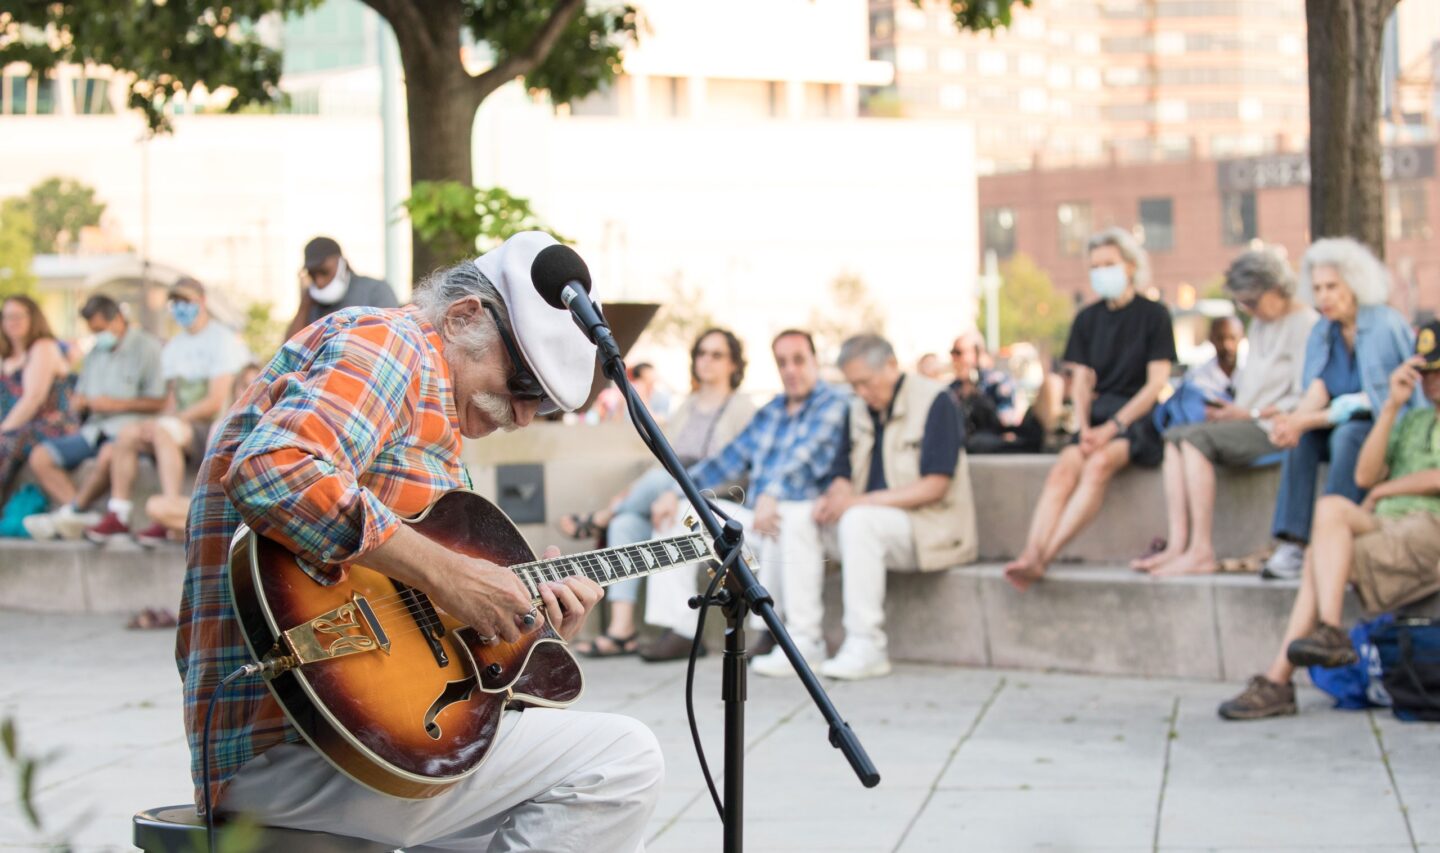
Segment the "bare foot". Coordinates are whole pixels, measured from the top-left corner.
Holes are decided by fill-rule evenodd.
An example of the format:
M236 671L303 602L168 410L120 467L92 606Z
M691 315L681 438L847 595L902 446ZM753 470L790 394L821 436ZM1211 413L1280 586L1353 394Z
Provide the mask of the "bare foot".
M1202 574L1212 574L1217 571L1218 566L1213 552L1187 552L1178 559L1172 561L1150 572L1153 577L1191 575Z
M1164 564L1180 558L1184 553L1183 549L1175 547L1167 547L1162 550L1145 557L1132 560L1130 566L1133 570L1141 572L1150 572Z
M1045 565L1036 558L1028 554L1024 554L1007 564L1004 569L1005 579L1020 592L1025 592L1036 582L1042 579L1045 572Z

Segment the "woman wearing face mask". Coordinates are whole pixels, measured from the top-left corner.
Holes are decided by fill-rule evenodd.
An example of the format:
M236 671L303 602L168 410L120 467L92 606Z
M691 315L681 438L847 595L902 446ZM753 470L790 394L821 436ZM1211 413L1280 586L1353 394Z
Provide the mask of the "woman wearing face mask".
M1321 461L1330 462L1323 495L1340 495L1358 504L1364 496L1354 477L1357 458L1372 424L1372 413L1380 411L1388 395L1389 375L1413 353L1414 337L1404 318L1387 304L1390 278L1382 263L1361 244L1351 238L1327 238L1314 242L1303 257L1298 295L1311 302L1321 315L1307 341L1302 379L1303 396L1292 412L1274 417L1270 437L1274 445L1287 450L1282 466L1282 479L1271 529L1279 544L1264 565L1264 578L1291 579L1301 576L1316 498L1316 480ZM1418 387L1410 405L1425 404Z
M11 478L36 445L44 441L59 438L75 430L78 425L68 410L65 388L69 367L43 314L34 300L24 296L10 296L0 303L0 498L8 494Z
M1148 257L1127 231L1112 227L1091 237L1088 244L1091 288L1100 299L1079 312L1072 326L1064 357L1072 373L1072 396L1080 428L1079 442L1064 449L1050 473L1036 507L1024 551L1004 568L1007 580L1022 592L1042 578L1050 562L1098 513L1110 478L1131 463L1157 468L1163 458L1163 443L1150 415L1176 358L1172 321L1166 307L1136 293L1148 280Z

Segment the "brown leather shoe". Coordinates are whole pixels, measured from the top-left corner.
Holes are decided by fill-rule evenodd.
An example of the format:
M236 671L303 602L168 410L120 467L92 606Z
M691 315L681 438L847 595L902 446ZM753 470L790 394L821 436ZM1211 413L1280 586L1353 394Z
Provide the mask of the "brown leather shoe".
M746 654L747 658L755 658L767 654L775 648L776 640L769 630L763 629L754 634L754 641L747 646Z
M670 629L667 629L653 641L640 649L639 656L647 662L663 662L688 659L692 648L693 638L682 636ZM698 654L702 657L709 653L702 641Z
M1294 641L1288 646L1286 654L1288 661L1297 666L1319 666L1325 668L1341 667L1355 663L1358 659L1358 655L1346 633L1332 625L1322 623L1308 635Z
M1228 720L1247 720L1278 716L1296 715L1297 711L1294 684L1276 684L1262 675L1257 675L1252 678L1244 691L1236 697L1221 704L1218 709L1219 716Z

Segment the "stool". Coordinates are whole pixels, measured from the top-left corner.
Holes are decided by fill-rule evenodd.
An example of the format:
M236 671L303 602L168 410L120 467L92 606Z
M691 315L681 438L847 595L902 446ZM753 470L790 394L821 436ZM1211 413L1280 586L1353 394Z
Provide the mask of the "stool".
M205 821L196 812L194 805L189 803L140 811L133 818L133 844L146 853L193 853L207 850ZM391 853L395 848L380 843L344 836L313 831L268 827L261 827L256 849L292 853Z

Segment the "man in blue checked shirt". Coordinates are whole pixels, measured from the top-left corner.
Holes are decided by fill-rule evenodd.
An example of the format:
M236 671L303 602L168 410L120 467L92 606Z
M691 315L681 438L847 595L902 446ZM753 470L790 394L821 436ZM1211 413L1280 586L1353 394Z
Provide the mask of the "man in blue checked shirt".
M771 346L785 391L760 409L744 430L716 455L697 464L688 471L700 489L716 489L743 479L748 481L745 507L721 500L722 509L745 525L758 560L762 579L780 607L781 597L778 568L788 562L787 517L806 522L814 501L820 494L841 442L849 396L820 381L814 340L808 332L789 328L776 336ZM688 599L696 593L693 574L670 571L649 577L645 621L665 628L657 640L640 651L643 659L654 662L688 657L696 629L697 612L688 607ZM679 490L664 493L651 508L656 532L673 528L679 513ZM757 654L768 650L764 639L751 650ZM751 616L754 627L764 627L757 617Z

